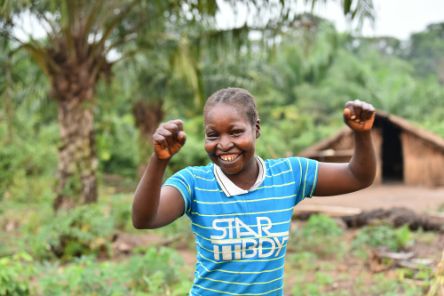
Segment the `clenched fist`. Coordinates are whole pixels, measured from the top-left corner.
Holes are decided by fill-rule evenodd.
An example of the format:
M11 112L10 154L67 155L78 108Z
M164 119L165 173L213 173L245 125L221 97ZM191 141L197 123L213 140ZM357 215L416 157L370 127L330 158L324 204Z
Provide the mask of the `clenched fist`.
M176 119L161 124L156 130L153 135L154 152L158 158L158 159L167 160L169 159L180 150L185 143L186 139L186 135L183 129L183 121Z
M374 108L371 104L358 100L348 101L345 106L343 113L343 117L346 124L353 130L357 132L363 132L371 130L374 122L376 112Z

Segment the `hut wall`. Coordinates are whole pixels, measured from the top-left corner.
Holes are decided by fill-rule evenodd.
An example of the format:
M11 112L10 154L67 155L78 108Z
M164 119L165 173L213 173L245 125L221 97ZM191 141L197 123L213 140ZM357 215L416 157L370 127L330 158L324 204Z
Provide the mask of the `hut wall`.
M381 184L382 182L382 136L382 132L380 128L376 128L372 130L372 137L377 163L377 167L375 179L373 184ZM353 133L349 133L344 135L337 140L328 147L328 149L332 149L336 151L341 150L349 150L354 148ZM338 156L334 156L316 157L316 159L320 161L331 162L349 162L351 157L345 156Z
M403 150L404 164L404 179L406 184L411 185L440 186L444 186L444 154L436 147L404 131L401 136Z
M372 131L372 137L377 163L377 167L375 179L373 184L382 184L382 131L378 128L374 128ZM335 142L329 148L336 150L342 150L353 149L354 145L353 134L351 133L345 135ZM330 157L324 161L335 162L347 162L351 159L348 157L343 158L339 157Z
M334 150L343 150L352 149L354 145L353 142L353 138L352 133L346 133L336 141L333 143L332 143L330 148Z
M328 149L331 149L335 151L344 151L351 150L353 147L353 138L351 133L347 133L343 135L329 146ZM349 162L351 158L349 155L334 155L332 156L327 156L321 157L317 160L321 161L337 163Z

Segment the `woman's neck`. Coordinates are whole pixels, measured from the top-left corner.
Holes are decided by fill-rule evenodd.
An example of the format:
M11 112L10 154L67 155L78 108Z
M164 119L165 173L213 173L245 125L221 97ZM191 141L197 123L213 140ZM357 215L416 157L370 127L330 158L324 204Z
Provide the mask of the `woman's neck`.
M253 157L250 161L248 165L244 170L237 174L233 175L227 175L228 178L237 186L245 190L247 190L251 188L255 184L259 174L259 165L258 161L256 157Z

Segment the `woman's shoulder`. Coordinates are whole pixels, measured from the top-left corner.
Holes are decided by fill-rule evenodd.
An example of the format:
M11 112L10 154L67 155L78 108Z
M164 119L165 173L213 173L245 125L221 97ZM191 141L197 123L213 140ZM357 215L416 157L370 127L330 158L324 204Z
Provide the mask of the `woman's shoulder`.
M296 156L288 156L290 157L277 158L267 159L264 161L267 168L273 171L285 170L292 169L305 166L307 164L308 160L307 158Z
M298 161L307 159L307 158L299 156L290 156L286 157L278 158L273 158L265 159L264 161L265 163L274 164L285 163Z
M288 164L291 158L292 157L285 157L283 158L274 158L266 159L264 160L265 164L271 167L276 166L282 164Z
M198 176L202 177L210 175L214 174L213 173L213 165L214 164L210 163L204 166L189 166L181 170L181 172L185 172L190 174L194 176Z

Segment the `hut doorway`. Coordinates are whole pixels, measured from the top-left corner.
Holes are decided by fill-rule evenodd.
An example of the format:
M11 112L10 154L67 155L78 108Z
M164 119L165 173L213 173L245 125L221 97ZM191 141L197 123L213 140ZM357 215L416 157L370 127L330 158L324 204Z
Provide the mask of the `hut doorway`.
M382 122L382 179L384 183L403 182L403 153L401 139L401 129L389 122L388 120L384 119Z

